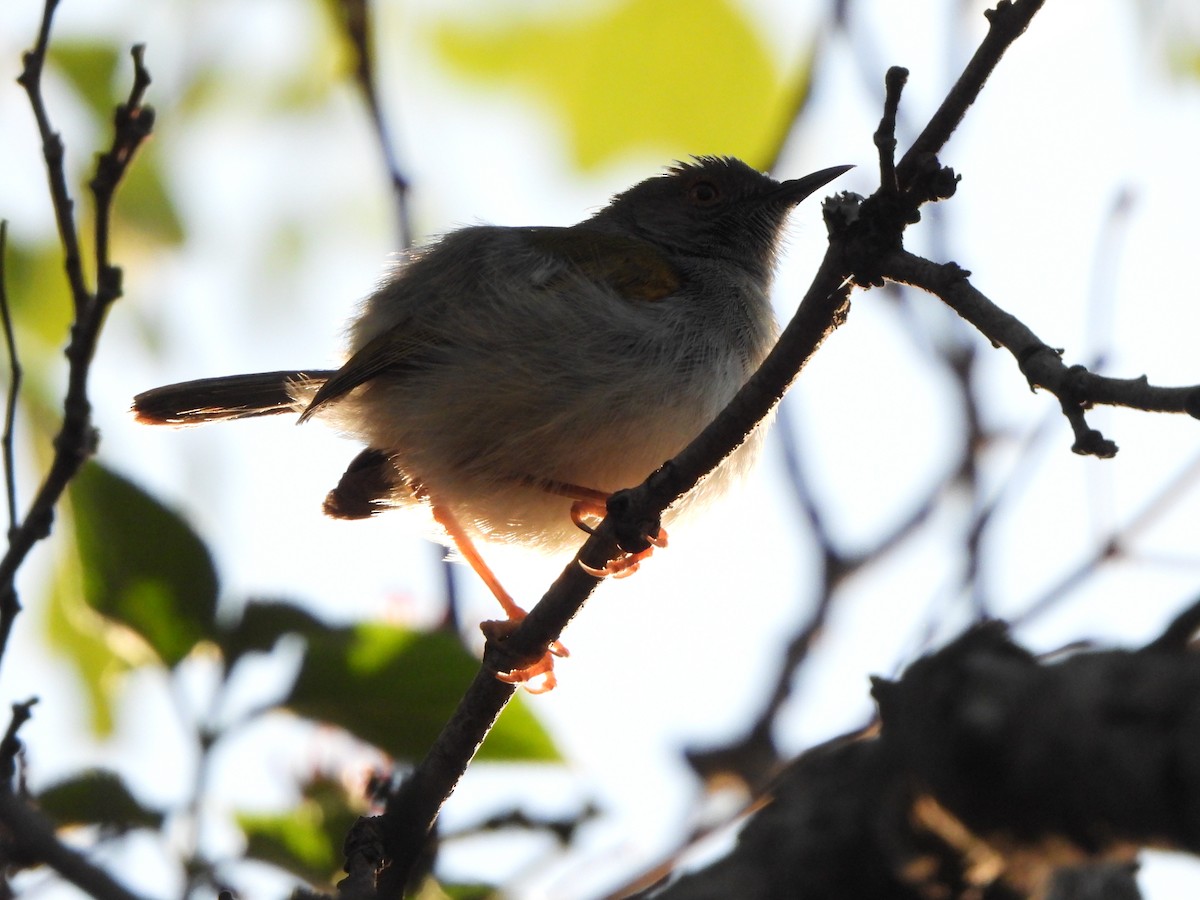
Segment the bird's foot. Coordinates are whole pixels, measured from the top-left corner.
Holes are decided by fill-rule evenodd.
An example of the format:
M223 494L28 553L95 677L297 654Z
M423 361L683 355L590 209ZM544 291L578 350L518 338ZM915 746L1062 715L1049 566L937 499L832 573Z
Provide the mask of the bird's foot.
M557 681L554 671L554 659L569 657L569 650L558 640L551 642L543 654L534 658L517 658L508 652L504 644L525 617L525 612L518 607L519 613L506 620L490 620L482 622L480 627L487 640L495 646L504 662L496 668L495 677L503 682L520 686L532 694L546 693L556 686Z
M655 534L641 534L641 542L645 544L643 549L633 552L626 552L608 562L605 566L598 568L587 565L581 561L579 565L585 572L596 577L626 577L637 571L641 562L652 554L655 548L666 548L668 541L667 531L659 527ZM571 518L578 527L590 533L594 530L591 522L603 519L607 512L606 506L593 500L578 500L572 505Z

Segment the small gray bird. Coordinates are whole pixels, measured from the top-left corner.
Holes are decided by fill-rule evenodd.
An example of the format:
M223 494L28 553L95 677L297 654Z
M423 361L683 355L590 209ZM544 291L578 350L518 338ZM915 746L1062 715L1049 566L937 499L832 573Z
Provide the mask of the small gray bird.
M602 514L609 493L636 484L686 445L727 404L768 353L778 333L767 295L784 222L793 206L850 168L842 165L780 183L734 158L700 157L621 192L593 216L571 227L466 226L409 255L368 300L351 328L349 359L338 370L297 370L201 379L149 390L133 400L138 421L155 424L185 425L289 412L322 420L365 446L324 501L327 515L359 519L396 506L424 503L468 562L481 574L514 622L525 613L500 586L471 543L476 538L561 550L579 541L574 522ZM678 506L690 507L727 487L757 456L761 428Z

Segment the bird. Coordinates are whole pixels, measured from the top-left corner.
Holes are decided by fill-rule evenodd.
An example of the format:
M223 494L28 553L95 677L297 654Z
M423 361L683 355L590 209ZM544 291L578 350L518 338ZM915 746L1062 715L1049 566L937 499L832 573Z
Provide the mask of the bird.
M498 598L510 628L526 615L484 562L477 541L515 543L557 553L576 544L588 521L603 517L605 498L618 489L635 485L688 444L748 380L774 344L778 331L768 296L787 216L800 201L853 167L840 165L781 183L732 156L699 156L673 165L617 194L590 217L568 227L475 225L460 228L404 255L365 302L350 326L347 359L338 369L299 369L198 379L147 390L133 398L133 412L141 423L181 426L290 413L303 422L316 418L364 446L323 501L324 513L342 519L364 519L391 508L424 505L431 511L439 539L456 548ZM667 517L701 505L736 482L757 457L765 430L760 426ZM553 658L567 653L556 641L539 660L497 677L534 691L554 687ZM598 575L634 569L649 550L618 560ZM662 533L646 537L652 548L666 541Z

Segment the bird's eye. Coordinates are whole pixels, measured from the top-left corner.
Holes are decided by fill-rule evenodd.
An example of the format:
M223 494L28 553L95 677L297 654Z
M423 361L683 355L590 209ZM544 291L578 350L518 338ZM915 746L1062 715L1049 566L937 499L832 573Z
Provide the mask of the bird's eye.
M689 196L692 201L699 205L709 205L720 199L720 191L712 182L706 181L699 181L692 185L689 192Z

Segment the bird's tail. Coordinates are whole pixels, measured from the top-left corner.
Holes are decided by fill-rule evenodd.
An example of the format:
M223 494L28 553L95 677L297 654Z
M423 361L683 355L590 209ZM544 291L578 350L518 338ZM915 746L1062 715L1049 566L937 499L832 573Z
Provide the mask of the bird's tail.
M138 421L148 424L190 425L300 411L306 403L295 398L310 395L334 374L334 370L286 371L206 378L158 387L139 394L134 399L132 408Z

